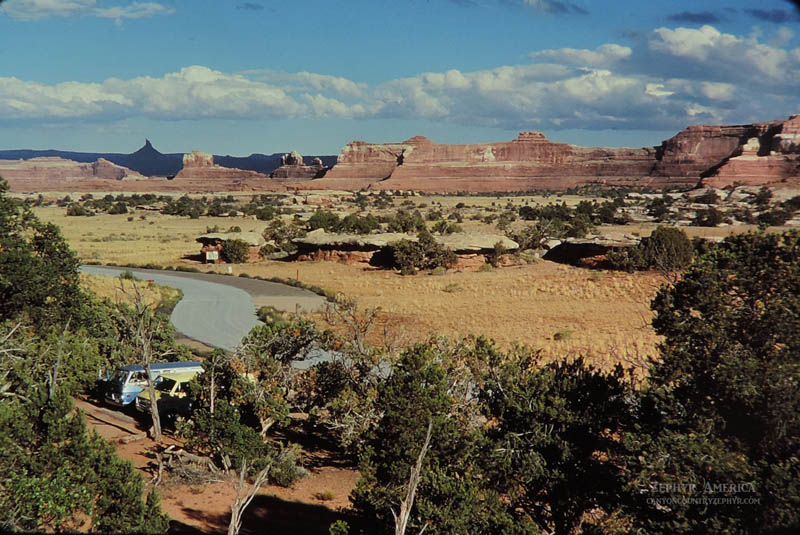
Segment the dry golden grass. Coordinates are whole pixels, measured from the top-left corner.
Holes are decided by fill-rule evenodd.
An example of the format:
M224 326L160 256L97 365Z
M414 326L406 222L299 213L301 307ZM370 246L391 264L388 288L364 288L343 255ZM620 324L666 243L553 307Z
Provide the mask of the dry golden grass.
M133 304L135 300L136 288L145 305L155 309L159 307L163 301L177 298L179 291L174 289L152 284L147 281L137 280L123 280L118 277L91 275L83 273L80 276L82 287L90 291L100 299L107 298L114 302Z
M606 367L623 361L640 359L654 354L658 339L649 324L651 316L649 304L662 281L660 276L649 273L598 272L541 261L534 264L502 268L489 272L452 272L438 276L423 274L407 277L391 272L327 262L282 263L276 262L231 266L234 275L241 273L266 277L298 278L303 282L339 292L356 300L361 309L380 307L393 324L393 329L408 343L419 342L432 335L459 337L482 334L494 339L502 348L523 344L542 349L547 357L584 355L597 365ZM212 271L225 272L227 265L205 267ZM324 323L322 314L314 318Z
M229 266L235 275L242 273L266 277L297 278L306 283L339 292L357 301L361 308L380 307L404 333L406 343L423 340L431 335L458 337L474 334L483 334L494 339L503 347L524 344L542 349L550 357L582 354L598 365L607 366L622 360L635 360L654 354L658 339L650 326L649 304L663 280L659 275L648 273L599 272L542 261L534 264L501 268L488 272L451 272L441 276L421 275L404 277L392 272L326 262L283 263L275 262ZM94 217L66 217L62 208L40 208L35 211L40 218L60 225L68 241L84 260L124 264L131 263L197 267L205 271L227 272L229 265L203 266L192 258L200 251L195 237L216 224L223 229L236 224L244 230L262 231L267 223L243 217L191 219L142 211L127 215L101 215ZM444 205L494 203L505 205L507 198L501 198L413 197L415 203L436 201ZM648 234L656 225L618 227L619 232ZM725 235L743 228L710 229L714 235Z
M261 233L267 224L248 217L203 217L195 220L184 217L165 215L156 212L138 210L130 214L116 215L103 214L92 217L66 217L64 208L45 207L34 209L34 213L44 222L52 222L59 226L70 245L84 261L99 261L105 263L128 264L156 263L164 265L174 262L187 255L198 255L200 246L194 239L204 233L208 227L219 226L223 231L232 226L238 226L245 231L253 230Z

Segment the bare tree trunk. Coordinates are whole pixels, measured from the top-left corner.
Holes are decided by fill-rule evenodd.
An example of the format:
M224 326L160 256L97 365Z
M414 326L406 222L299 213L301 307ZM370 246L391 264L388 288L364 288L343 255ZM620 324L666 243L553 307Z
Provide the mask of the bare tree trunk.
M210 388L210 413L213 417L215 408L215 387L216 361L212 359L212 370Z
M266 467L257 474L255 480L249 488L246 488L245 478L247 470L247 461L243 461L239 472L239 476L236 488L236 495L231 506L231 517L228 530L228 535L238 535L241 528L243 513L252 501L255 495L267 479L270 466Z
M150 412L153 424L153 441L160 442L162 438L162 434L160 418L158 407L158 400L156 399L155 390L152 378L151 365L148 359L145 363L148 390L150 401Z
M424 443L421 449L416 462L414 466L411 470L409 479L406 485L406 495L400 505L399 513L395 513L394 508L391 511L395 521L395 535L405 535L421 474L423 460L429 448L432 434L433 421L432 418L429 422ZM427 527L427 523L419 530L419 535L423 533Z
M63 350L63 344L71 321L71 317L69 317L65 325L63 331L59 339L56 361L54 367L49 374L50 376L49 394L50 398L53 398L56 388Z

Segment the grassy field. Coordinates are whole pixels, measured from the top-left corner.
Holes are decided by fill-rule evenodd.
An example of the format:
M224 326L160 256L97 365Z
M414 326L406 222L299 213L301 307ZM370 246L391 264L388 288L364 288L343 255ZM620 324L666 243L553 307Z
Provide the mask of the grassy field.
M393 272L327 262L284 263L274 262L230 266L234 275L244 273L266 277L298 278L302 281L341 293L356 300L361 308L381 308L391 327L391 335L407 345L435 334L456 337L483 333L506 348L518 343L540 348L549 356L584 354L598 364L609 365L620 359L652 354L657 340L649 325L649 303L661 281L657 275L591 271L542 261L533 264L501 268L488 272L451 272L437 276L422 274L407 278ZM227 272L228 265L202 265L192 258L200 249L193 238L215 224L225 228L235 224L246 230L261 230L266 223L246 218L201 218L196 220L147 212L145 220L124 215L99 215L95 217L65 217L63 208L44 208L35 210L42 219L60 225L68 241L84 260L108 263L152 263L175 266L193 266L206 271ZM91 285L97 293L114 298L116 278L102 286L96 281Z
M146 281L122 279L117 277L80 274L82 288L90 291L100 299L108 298L115 303L126 303L131 304L135 302L137 290L144 304L158 310L169 313L183 295L178 289L153 284Z
M639 361L654 354L658 340L650 325L649 304L663 280L658 274L592 271L543 261L532 264L506 267L484 272L469 271L404 277L394 272L328 262L306 262L294 263L267 261L244 265L203 265L198 262L199 245L194 238L215 225L224 231L231 226L261 232L268 223L247 217L204 217L193 219L140 210L130 214L87 217L66 217L64 208L49 207L34 209L39 218L60 225L67 240L84 261L112 264L148 264L193 267L206 271L244 273L255 276L295 279L354 298L361 309L380 308L391 337L407 345L434 335L457 337L483 333L507 348L519 343L542 349L548 357L583 354L599 365L608 366L620 361ZM396 207L405 201L408 208L448 210L463 201L467 210L494 205L501 210L508 204L562 202L575 205L581 197L418 197L398 200ZM690 236L720 237L748 229L746 226L709 228L685 228ZM656 225L640 224L617 227L601 227L604 233L648 235ZM500 232L488 224L465 219L462 224L466 231ZM355 206L347 202L334 207L355 212ZM113 298L114 288L95 291ZM315 318L324 324L324 317Z

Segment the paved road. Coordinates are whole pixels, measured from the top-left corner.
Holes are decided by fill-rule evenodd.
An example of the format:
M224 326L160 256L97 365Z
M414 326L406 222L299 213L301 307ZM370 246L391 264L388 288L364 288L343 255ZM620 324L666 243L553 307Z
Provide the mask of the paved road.
M116 276L123 271L130 271L139 279L152 280L157 284L177 288L183 292L183 297L173 311L170 319L175 328L183 335L208 345L231 350L237 347L245 335L259 322L255 314L256 305L270 304L281 310L294 312L298 310L313 310L323 306L325 302L323 298L308 291L277 283L221 275L177 272L144 269L97 266L81 266L80 270L91 275Z

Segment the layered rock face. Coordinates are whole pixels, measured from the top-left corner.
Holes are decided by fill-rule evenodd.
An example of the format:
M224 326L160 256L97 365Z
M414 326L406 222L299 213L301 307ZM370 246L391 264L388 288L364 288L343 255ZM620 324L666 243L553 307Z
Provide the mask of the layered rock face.
M295 151L281 157L281 166L270 174L270 178L282 182L287 182L308 180L323 177L328 168L323 165L322 161L319 157L313 158L311 165L305 165L301 154Z
M183 155L183 167L173 181L177 185L191 190L206 191L210 188L219 191L244 189L242 182L247 179L264 179L269 181L269 177L254 171L223 167L215 164L213 155L194 150L192 153Z
M363 141L353 141L343 148L337 159L337 163L328 171L320 182L324 182L334 188L338 186L347 189L364 187L372 183L389 178L395 170L404 160L405 156L415 149L409 142L388 144L373 144Z
M26 160L0 160L0 175L8 181L13 191L33 191L51 189L62 184L65 188L75 182L91 180L138 180L146 178L136 172L101 158L92 163L81 163L56 157L45 157Z
M622 148L582 147L550 141L540 132L524 132L511 142L443 146L420 135L397 144L371 144L361 141L352 142L343 149L335 166L321 179L313 182L317 187L391 189L451 192L456 191L513 191L540 189L561 189L589 183L599 183L611 185L695 186L702 177L715 177L715 184L725 185L729 183L758 184L800 176L797 166L797 155L800 144L800 116L794 116L787 121L728 126L691 126L656 147L636 149Z
M792 115L789 120L766 123L756 123L748 133L747 139L730 156L704 176L701 185L720 188L737 184L748 185L759 185L800 179L800 115Z
M584 148L550 141L540 132L524 132L514 141L483 144L450 145L438 144L422 136L417 136L398 144L372 145L362 142L354 142L345 147L336 165L318 183L328 183L333 187L356 186L380 189L408 189L434 191L503 191L545 188L563 188L592 181L624 182L633 177L648 176L652 169L656 152L653 148L634 149Z

